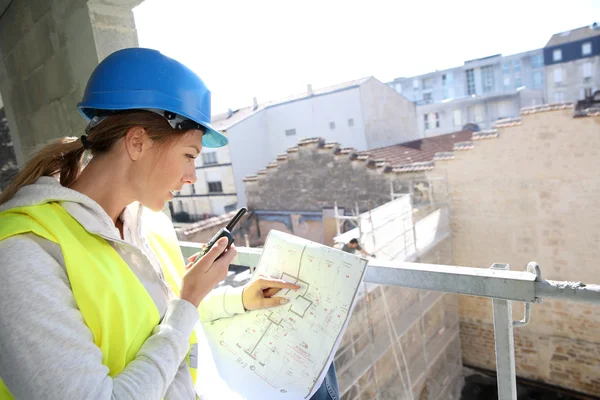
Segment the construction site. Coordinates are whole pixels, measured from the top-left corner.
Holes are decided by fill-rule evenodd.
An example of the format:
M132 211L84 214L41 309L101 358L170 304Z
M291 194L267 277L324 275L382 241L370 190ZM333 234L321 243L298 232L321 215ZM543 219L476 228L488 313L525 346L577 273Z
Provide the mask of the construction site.
M520 119L500 121L493 130L452 134L360 153L317 138L304 140L254 176L246 177L246 191L251 212L236 232L239 243L259 248L272 228L338 247L356 238L367 253L374 254L351 321L335 358L342 399L476 399L488 395L504 399L526 399L595 399L600 393L600 346L598 308L598 275L593 268L600 237L593 221L600 208L596 157L599 153L600 110L594 109L579 110L573 103L522 109ZM223 221L203 221L203 226L179 231L181 241L203 242L228 219L223 215ZM241 248L239 265L251 267L258 250ZM231 275L228 283L241 284L250 277L251 271ZM293 176L294 186L284 183Z

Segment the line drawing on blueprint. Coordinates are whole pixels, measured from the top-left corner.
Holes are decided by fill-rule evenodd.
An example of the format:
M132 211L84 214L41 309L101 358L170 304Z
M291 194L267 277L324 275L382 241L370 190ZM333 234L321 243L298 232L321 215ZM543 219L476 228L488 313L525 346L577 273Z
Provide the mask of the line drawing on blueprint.
M276 294L290 300L285 306L254 311L222 323L216 321L210 324L211 329L219 329L220 344L235 358L234 363L248 369L279 393L310 393L327 369L349 318L351 309L366 268L366 260L341 251L276 231L271 231L254 276L262 275L275 277L301 286L298 290L283 290Z

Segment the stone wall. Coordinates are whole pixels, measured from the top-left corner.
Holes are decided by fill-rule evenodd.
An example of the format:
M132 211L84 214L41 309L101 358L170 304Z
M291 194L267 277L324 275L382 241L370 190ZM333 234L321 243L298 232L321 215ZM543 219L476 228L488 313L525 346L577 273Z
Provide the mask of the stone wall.
M435 169L428 173L447 176L451 202L451 218L454 261L458 265L488 268L494 263L509 263L512 270L524 270L529 261L538 261L544 279L600 283L597 262L600 256L600 176L598 172L600 149L600 117L597 113L581 118L574 118L572 106L545 106L523 111L521 119L499 124L497 130L479 133L471 144L462 145L449 160L436 162ZM600 306L547 299L543 303L533 305L531 324L515 330L516 365L519 376L590 394L600 395ZM491 301L483 298L460 296L461 337L464 364L491 369L495 368L493 325ZM522 319L522 303L513 303L514 319Z
M114 51L126 47L137 47L137 34L131 9L143 0L128 0L117 3L107 0L57 0L39 1L13 0L0 19L0 50L2 63L0 67L0 87L18 162L22 164L27 156L51 140L66 136L79 136L87 124L76 109L76 104L80 101L88 78L99 61Z
M287 150L287 154L279 156L276 161L268 164L266 169L260 171L254 176L250 176L245 179L247 201L249 209L276 211L320 211L333 208L335 202L348 212L354 210L357 203L361 213L375 208L390 201L390 183L396 193L415 193L416 206L430 202L427 196L427 183L423 173L416 172L409 174L400 173L382 167L376 162L350 148L341 148L339 143L327 143L321 139L309 139L298 142L298 146Z

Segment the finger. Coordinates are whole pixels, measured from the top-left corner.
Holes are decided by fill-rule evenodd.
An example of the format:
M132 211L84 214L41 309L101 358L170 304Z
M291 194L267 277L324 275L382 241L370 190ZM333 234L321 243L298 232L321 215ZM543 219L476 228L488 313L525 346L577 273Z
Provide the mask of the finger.
M275 307L287 304L289 302L287 298L281 297L271 297L273 298L268 298L262 299L261 304L262 308L266 308Z
M268 298L273 296L281 290L282 289L276 288L268 288L270 289L263 290L263 296Z
M188 257L188 261L192 262L193 263L196 259L200 253L200 252L193 254L192 256Z
M226 247L228 242L228 240L225 236L216 242L208 252L207 254L203 256L210 264L214 263L214 262L218 256L219 257Z
M237 250L234 244L232 244L218 261L221 262L221 261L227 265L229 265L233 260L237 254Z
M259 278L258 282L262 290L273 288L278 288L282 289L283 288L295 290L299 289L301 286L296 284L290 283L283 280L276 279L272 278Z

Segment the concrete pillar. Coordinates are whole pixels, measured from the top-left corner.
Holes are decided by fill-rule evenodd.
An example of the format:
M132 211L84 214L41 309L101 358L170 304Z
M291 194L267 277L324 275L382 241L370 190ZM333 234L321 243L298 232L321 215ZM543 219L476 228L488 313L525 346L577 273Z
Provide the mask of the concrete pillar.
M86 123L76 110L76 104L81 98L87 81L94 67L109 54L118 49L138 46L137 34L132 9L144 0L13 0L0 19L0 88L19 166L34 152L48 142L64 136L81 136Z

